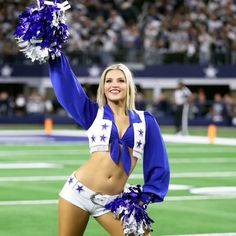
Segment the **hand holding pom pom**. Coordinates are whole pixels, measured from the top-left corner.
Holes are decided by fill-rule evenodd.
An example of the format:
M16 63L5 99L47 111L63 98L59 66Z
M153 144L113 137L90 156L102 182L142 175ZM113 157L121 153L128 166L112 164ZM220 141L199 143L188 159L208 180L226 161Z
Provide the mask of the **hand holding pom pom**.
M41 63L46 62L50 58L54 59L56 57L60 55L62 44L66 42L68 38L69 34L67 25L65 23L65 11L70 8L68 1L64 1L63 3L57 3L57 0L52 1L37 0L37 4L26 8L24 12L19 16L19 24L16 28L14 35L17 41L18 46L22 49L19 50L24 53L26 57L30 59L34 62L35 60Z
M147 211L146 212L147 206L146 204L140 204L140 197L142 193L141 186L139 185L135 185L137 186L131 186L126 190L121 195L111 202L105 205L105 209L110 209L113 214L114 218L117 219L121 220L125 236L126 235L130 235L139 236L144 235L144 232L148 232L152 231L151 229L151 225L154 221L149 217Z

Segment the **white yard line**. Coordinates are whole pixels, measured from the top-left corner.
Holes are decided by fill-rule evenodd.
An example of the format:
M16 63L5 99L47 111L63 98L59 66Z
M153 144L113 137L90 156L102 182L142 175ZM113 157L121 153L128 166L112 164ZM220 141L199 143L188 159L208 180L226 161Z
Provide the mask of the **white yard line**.
M163 235L166 236L236 236L236 232L229 232L227 233L215 233L199 234L182 234L180 235L181 234L175 235Z
M32 155L48 154L52 155L69 154L89 154L89 150L79 149L72 149L72 148L64 150L59 150L55 148L51 148L51 149L44 150L40 149L28 150L0 150L0 156L11 155ZM229 153L235 153L235 157L236 155L236 148L234 149L215 149L189 148L184 148L173 150L168 148L167 151L169 154L172 153L184 153L186 156L186 153L204 153L208 152L215 153L224 153L222 154ZM205 157L206 158L207 158L211 159L209 157ZM203 157L201 157L199 158L205 158Z
M71 142L67 141L69 142L54 142L50 143L50 147L54 148L61 147L72 147L72 150L75 146L77 147L84 146L88 146L88 142L81 141L79 142ZM35 143L22 143L19 145L15 145L15 143L4 143L4 146L10 147L14 146L14 148L31 147L35 147ZM48 143L37 143L37 146L38 148L43 147L47 147L49 146ZM22 150L21 148L20 150Z
M4 130L0 131L0 136L10 136L14 137L16 136L33 135L45 135L45 132L42 130ZM86 131L82 130L53 130L51 134L54 135L73 136L77 137L79 136L83 137L87 137ZM49 136L50 138L50 135Z
M173 135L165 134L164 133L163 138L166 142L176 143L180 143L199 144L209 144L210 142L208 138L209 137L199 136L185 136ZM227 145L236 145L236 139L234 138L221 138L216 137L214 141L214 144Z
M235 163L236 161L236 157L234 158L230 158L224 157L226 158L221 157L211 158L206 158L202 157L200 158L169 158L169 162L175 164L193 164L200 163L198 164L205 163L212 163L210 164L219 163ZM49 160L47 158L47 162L59 163L64 164L81 164L85 162L86 161L85 159L83 160L80 159L80 156L77 157L79 158L72 160L65 159L67 160L58 159L54 160L55 159ZM137 164L139 165L143 165L142 161L138 161ZM43 161L43 159L41 160L36 159L39 161Z
M21 177L0 177L0 182L26 182L43 181L66 181L68 178L68 176L25 176ZM191 186L189 185L174 184L170 184L169 189L172 190L187 190L191 188Z
M167 151L170 155L170 153L184 153L182 154L190 153L210 153L236 153L236 148L234 147L226 149L227 148L221 149L223 148L217 148L213 146L215 148L208 148L192 147L194 148L188 147L190 148L186 147L174 148L169 148L168 146Z
M234 171L230 172L191 172L187 173L189 172L183 173L184 172L180 173L172 173L171 176L173 178L198 178L213 177L211 178L218 177L236 177L236 172L232 172Z
M196 196L169 196L165 197L165 201L187 201L204 200L213 200L230 199L236 199L236 194L232 194L224 195L220 194L222 195L210 195L204 196L200 195Z
M233 172L191 172L171 173L171 178L196 178L213 177L235 177L236 175L236 170L235 172L231 171ZM139 179L143 178L143 175L141 174L133 174L128 178L133 179Z
M236 162L236 158L230 158L224 157L226 158L221 157L211 158L204 158L200 157L202 158L170 158L169 161L170 163L177 164L196 164L213 163L211 164L220 163L234 163ZM87 160L81 160L81 155L83 155L81 152L79 155L78 153L78 158L73 160L64 159L48 159L46 160L42 157L37 157L37 161L40 162L48 161L47 162L47 163L51 163L64 164L64 165L69 164L81 164L85 162ZM11 164L15 163L17 164L22 162L20 161L15 161L15 158L14 161L8 163ZM57 153L59 154L54 154L57 156L64 155L66 154L61 153ZM136 164L141 165L142 165L142 161L140 161ZM2 164L6 164L6 162L0 162L0 167L1 165ZM28 163L32 163L32 159L31 161L30 159ZM15 154L11 154L15 157L17 155ZM24 163L27 163L27 160L24 160ZM68 154L68 156L70 155L74 155L72 154ZM23 153L22 154L22 156L25 156ZM33 154L34 156L38 154ZM0 156L1 158L1 154L0 152ZM9 153L8 155L5 156L9 156ZM0 168L1 170L1 166Z
M187 178L192 178L215 177L234 177L236 176L236 172L189 172L185 173L172 173L171 176L173 178L184 178L189 177ZM9 182L28 181L56 181L65 180L69 177L67 176L21 176L13 177L9 176L11 177L0 177L0 182ZM143 174L133 174L128 178L131 179L141 179L143 178Z
M52 168L62 168L63 166L62 164L46 163L40 162L28 163L24 163L20 162L22 163L0 163L0 169L35 169Z
M213 200L230 199L236 199L236 195L232 195L228 196L229 195L223 195L225 196L219 195L221 196L173 196L167 197L166 196L165 201L187 201L206 200ZM58 200L56 199L52 199L54 200L32 200L6 201L0 201L0 205L2 206L19 205L40 205L53 204L57 204ZM153 205L151 206L155 206L157 205Z
M69 177L67 176L20 176L16 177L0 177L0 182L26 182L43 181L59 181L64 180L64 181Z
M163 134L163 137L164 141L172 143L188 143L197 144L195 143L202 144L208 144L210 143L208 137L204 136L184 136L167 134ZM45 132L42 130L3 130L5 131L0 131L0 139L3 138L3 142L7 135L7 137L15 139L17 142L17 136L20 137L30 135L36 135L34 136L41 135L45 135ZM52 135L65 136L83 137L87 137L86 132L87 131L81 130L53 130ZM224 138L216 137L214 141L215 144L226 145L236 145L236 139L234 138Z
M222 157L215 157L211 158L207 157L202 157L200 158L169 158L169 162L172 163L177 164L188 163L192 164L191 163L197 164L195 163L232 163L236 162L236 158L233 157L232 158ZM236 153L235 156L236 157Z
M18 205L40 205L53 204L57 204L58 200L20 200L18 201L0 201L0 205L3 206Z
M189 188L189 192L192 194L205 195L223 195L227 194L232 195L236 195L236 186L209 186L207 187L197 187Z
M77 150L79 149L73 150L57 150L53 149L49 150L43 150L37 149L39 150L20 150L22 151L17 150L5 151L0 151L0 156L7 156L11 155L18 156L23 156L32 155L36 156L45 155L54 155L58 156L63 155L75 155L75 154L79 156L82 155L89 154L89 150Z

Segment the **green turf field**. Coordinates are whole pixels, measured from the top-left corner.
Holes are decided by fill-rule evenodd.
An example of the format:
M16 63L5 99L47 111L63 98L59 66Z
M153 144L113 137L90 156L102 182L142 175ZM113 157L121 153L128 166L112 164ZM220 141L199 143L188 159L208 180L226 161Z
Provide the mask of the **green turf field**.
M227 191L213 194L200 193L196 194L190 193L190 189L197 191L199 187L232 187L236 187L236 147L232 146L186 144L167 144L167 148L171 170L171 186L165 201L159 204L153 204L149 206L149 211L150 215L155 221L152 236L189 234L218 233L236 232L236 192L235 188ZM0 145L0 236L57 236L57 205L56 203L58 192L64 184L64 178L72 173L82 162L88 158L88 145L79 143L77 144L54 144L24 145ZM92 217L85 233L85 236L108 236ZM142 183L142 165L139 163L130 179L130 183ZM45 165L43 169L39 167ZM36 168L38 162L38 168Z
M0 124L0 131L3 130L42 130L44 129L43 124ZM218 126L217 129L217 136L220 137L236 138L236 127L228 127ZM207 126L190 126L189 129L189 134L192 135L207 136ZM61 129L74 130L79 128L77 125L73 124L66 125L62 124L55 124L54 126L53 124L53 129L59 130ZM169 134L174 134L175 130L173 126L160 126L162 133Z

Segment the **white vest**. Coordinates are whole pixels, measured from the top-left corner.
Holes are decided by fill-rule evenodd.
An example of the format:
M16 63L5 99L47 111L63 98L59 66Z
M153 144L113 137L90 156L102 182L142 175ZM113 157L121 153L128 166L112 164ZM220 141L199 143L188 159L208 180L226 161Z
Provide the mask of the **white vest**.
M96 117L94 121L90 127L87 131L87 133L89 140L90 153L92 153L96 151L109 151L109 142L111 134L112 126L112 121L108 119L103 119L104 109L102 108L100 109L99 109ZM139 158L137 159L141 159L143 155L145 143L146 127L144 113L143 111L139 111L135 110L135 111L139 116L142 122L138 123L133 123L134 137L133 156Z

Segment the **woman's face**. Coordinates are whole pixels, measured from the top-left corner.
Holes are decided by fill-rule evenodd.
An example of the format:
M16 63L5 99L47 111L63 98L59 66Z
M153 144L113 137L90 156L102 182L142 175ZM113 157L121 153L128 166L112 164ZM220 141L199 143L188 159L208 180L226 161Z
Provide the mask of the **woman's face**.
M104 83L104 89L105 97L107 98L107 102L112 101L110 102L115 102L126 101L127 89L127 82L124 74L121 70L115 69L107 72Z

